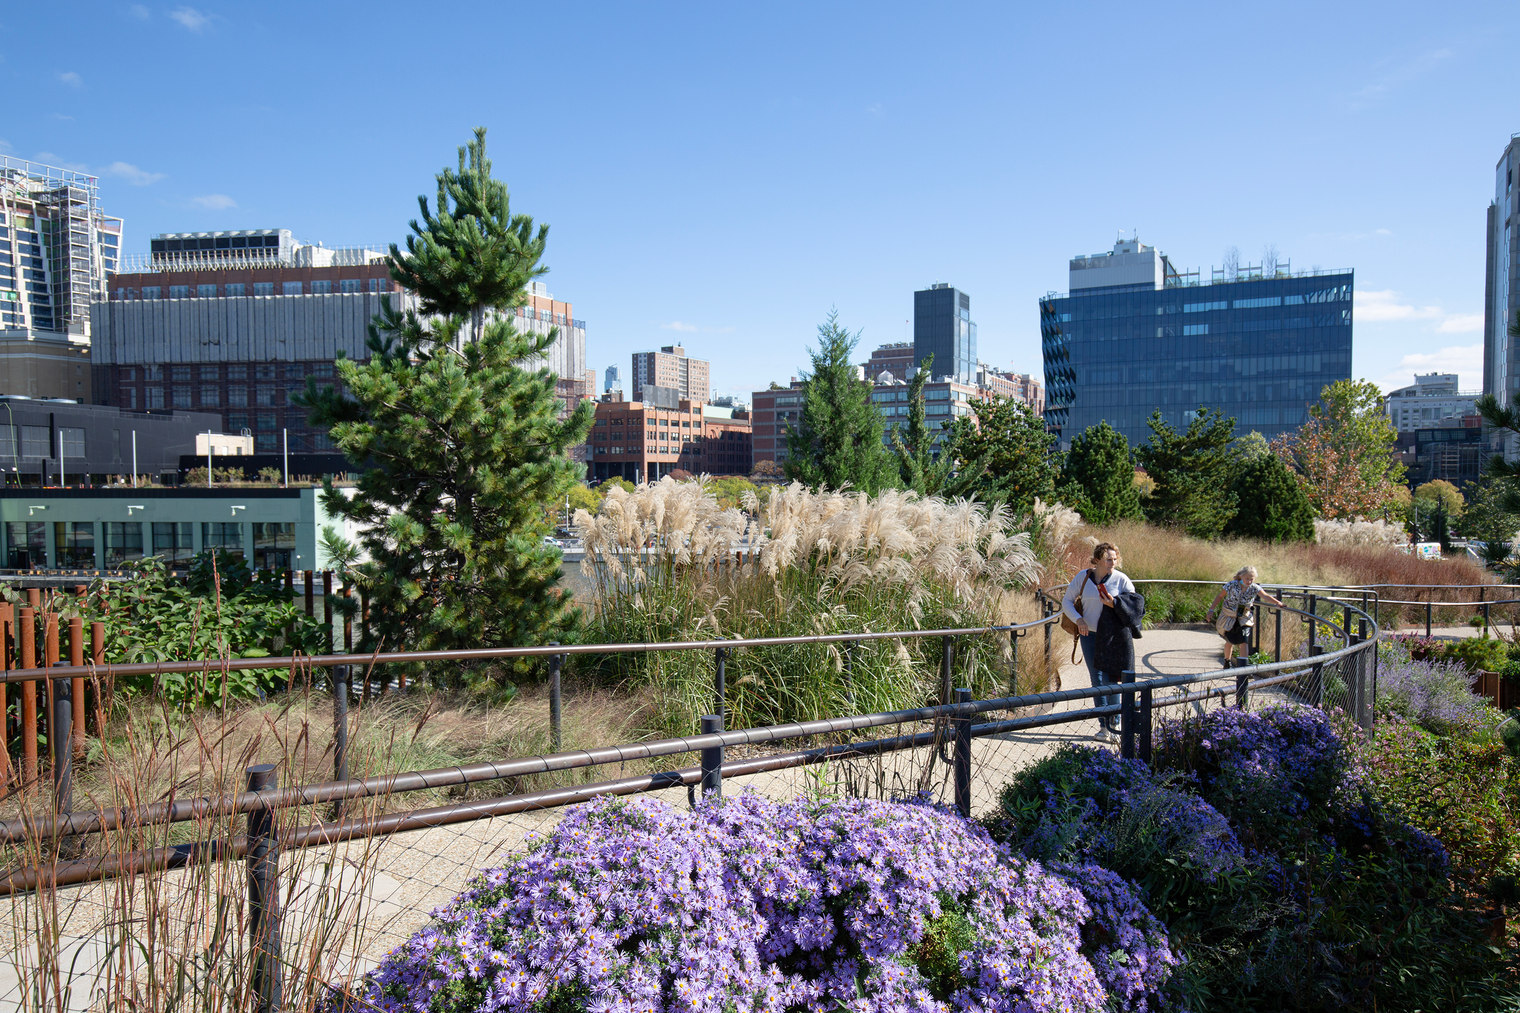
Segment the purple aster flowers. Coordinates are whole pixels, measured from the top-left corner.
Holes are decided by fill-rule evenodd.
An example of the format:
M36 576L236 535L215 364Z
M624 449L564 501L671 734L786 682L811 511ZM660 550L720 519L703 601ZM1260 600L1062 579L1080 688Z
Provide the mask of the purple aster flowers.
M997 845L980 827L936 806L851 799L780 803L745 794L685 812L652 799L596 801L573 811L541 845L478 878L368 977L362 997L382 1009L397 1011L730 1011L1058 1011L1147 1010L1177 962L1159 925L1123 880L1093 865L1048 870Z

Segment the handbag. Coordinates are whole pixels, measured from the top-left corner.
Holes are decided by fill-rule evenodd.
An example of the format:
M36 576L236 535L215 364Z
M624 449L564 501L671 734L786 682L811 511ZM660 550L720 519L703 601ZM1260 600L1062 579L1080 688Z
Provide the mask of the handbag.
M1073 637L1072 652L1072 663L1076 663L1079 646L1080 631L1077 625L1066 613L1063 608L1061 615L1060 622L1061 629ZM1092 574L1092 570L1086 570L1083 575L1082 582L1074 599L1074 606L1080 615L1082 611L1081 599L1087 582Z
M1216 619L1215 628L1219 636L1224 637L1229 630L1234 626L1237 615L1237 607L1232 605L1221 610Z

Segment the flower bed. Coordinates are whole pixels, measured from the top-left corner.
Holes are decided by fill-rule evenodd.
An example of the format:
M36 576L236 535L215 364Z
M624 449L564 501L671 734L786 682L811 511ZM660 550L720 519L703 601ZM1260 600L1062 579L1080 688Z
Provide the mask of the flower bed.
M774 802L746 794L685 812L651 799L597 801L573 811L548 838L507 865L484 873L369 975L361 998L391 1011L541 1010L598 1013L639 1010L1090 1011L1155 1009L1176 961L1160 926L1124 879L1081 862L1047 869L998 845L977 825L932 805L850 800Z

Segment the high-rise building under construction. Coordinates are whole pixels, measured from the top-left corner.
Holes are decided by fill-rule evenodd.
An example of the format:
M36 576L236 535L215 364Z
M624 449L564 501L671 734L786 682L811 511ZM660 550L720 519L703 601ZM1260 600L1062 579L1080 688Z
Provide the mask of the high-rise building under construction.
M90 399L89 345L91 337L90 304L105 297L108 278L118 269L123 221L100 212L96 176L0 155L0 394Z

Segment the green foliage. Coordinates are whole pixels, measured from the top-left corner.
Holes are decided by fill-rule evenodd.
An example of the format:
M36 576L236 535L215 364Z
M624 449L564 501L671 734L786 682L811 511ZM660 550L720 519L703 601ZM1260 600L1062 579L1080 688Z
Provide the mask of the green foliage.
M1511 546L1520 528L1520 518L1505 508L1505 489L1502 481L1490 474L1485 476L1470 490L1471 500L1464 510L1460 523L1460 529L1467 539L1481 543L1481 555L1485 563L1491 566L1497 566L1509 558Z
M1444 504L1448 516L1453 520L1459 519L1463 513L1465 502L1462 494L1455 485L1445 480L1432 480L1415 487L1412 497L1415 502L1424 502L1433 507L1437 503Z
M340 357L335 367L345 393L309 387L305 399L314 425L331 427L333 441L363 473L351 500L328 486L323 501L329 510L360 525L369 561L373 634L367 646L437 649L533 644L573 638L578 616L555 586L560 566L559 550L544 544L553 510L578 481L582 467L569 459L567 449L583 441L592 421L592 405L584 402L562 419L552 372L531 365L550 347L555 334L519 333L508 310L524 301L527 283L541 274L547 228L510 211L507 186L492 177L482 129L459 155L458 169L441 171L434 205L419 197L422 221L413 221L406 253L392 245L389 260L393 277L419 297L420 311L398 312L388 305L372 326L367 363Z
M245 482L244 474L241 468L233 467L213 467L212 472L212 483L216 485L223 485ZM186 473L180 485L187 487L205 487L207 483L207 469L202 466L190 469Z
M815 489L855 489L871 495L896 484L896 465L883 444L884 425L881 412L872 400L873 385L859 377L851 358L860 333L852 334L839 324L837 312L832 311L818 330L819 344L811 353L812 369L803 382L803 404L798 424L787 431L788 458L784 465L787 478Z
M1300 478L1317 515L1329 519L1376 518L1392 507L1403 484L1405 469L1394 454L1397 434L1384 409L1381 391L1370 381L1340 380L1323 388L1319 402L1309 406L1309 418L1294 434L1284 434L1273 442L1273 448Z
M1235 466L1230 450L1235 421L1215 409L1201 407L1181 434L1164 421L1158 409L1147 421L1152 433L1148 443L1137 448L1135 455L1157 487L1145 505L1146 518L1161 525L1179 528L1192 536L1205 539L1217 539L1236 512L1236 497L1230 485Z
M1496 671L1506 664L1508 657L1508 646L1501 640L1484 637L1467 637L1449 644L1438 660L1455 661L1467 667L1469 671Z
M1240 463L1231 486L1237 505L1237 512L1226 528L1226 533L1238 537L1255 538L1270 542L1313 542L1315 538L1313 509L1295 476L1276 456L1264 452Z
M726 476L712 481L709 490L716 498L721 509L744 509L745 505L744 501L747 494L754 494L757 500L763 501L760 488L746 478L735 476Z
M931 376L933 357L931 353L921 364L908 386L909 422L905 431L894 423L889 435L898 466L901 486L924 495L954 497L970 495L981 472L980 465L962 466L955 442L955 430L948 420L942 422L937 432L927 424L923 388Z
M1139 519L1142 515L1138 491L1135 485L1135 469L1127 439L1105 421L1089 428L1074 438L1064 461L1061 501L1077 510L1089 524L1106 525L1120 520Z
M109 663L140 663L208 658L228 660L320 651L324 645L320 621L304 616L286 589L284 574L250 570L241 557L206 553L196 556L184 578L170 576L159 556L123 564L133 575L122 581L96 582L88 601L99 602L98 610L85 614L86 621L103 620L107 629L105 659ZM216 705L227 699L250 699L286 683L288 671L224 668L213 663L204 672L121 677L116 686L131 694L150 694L174 707Z
M971 399L972 417L963 416L955 419L951 441L963 466L976 472L974 487L976 498L986 503L1006 503L1014 512L1026 512L1032 508L1035 498L1050 499L1056 488L1057 464L1051 451L1057 439L1047 428L1042 417L1023 401L994 395L986 399Z

